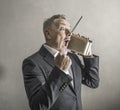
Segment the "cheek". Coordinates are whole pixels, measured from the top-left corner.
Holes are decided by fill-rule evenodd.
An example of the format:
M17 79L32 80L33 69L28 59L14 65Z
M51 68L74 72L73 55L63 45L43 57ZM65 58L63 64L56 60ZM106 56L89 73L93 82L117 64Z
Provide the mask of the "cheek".
M63 32L58 32L56 35L56 39L55 37L56 41L60 42L64 40L65 36Z
M55 39L54 39L57 44L60 44L62 40L62 37L58 35L57 35Z
M60 39L63 40L64 40L66 36L64 32L60 32L59 35Z
M64 35L60 34L59 33L58 37L57 37L59 42L62 43L64 41L65 37Z
M61 47L62 43L63 44L65 36L65 33L63 32L54 32L53 36L52 34L53 38L52 36L52 42L56 44L54 45L58 45L58 47Z

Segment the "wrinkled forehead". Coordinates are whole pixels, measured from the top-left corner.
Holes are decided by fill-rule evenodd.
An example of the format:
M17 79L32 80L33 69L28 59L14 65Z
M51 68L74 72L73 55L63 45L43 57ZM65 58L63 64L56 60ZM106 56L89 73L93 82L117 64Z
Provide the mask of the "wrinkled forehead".
M68 27L66 28L71 28L70 24L67 20L63 19L55 19L54 22L54 24L58 27L62 25Z

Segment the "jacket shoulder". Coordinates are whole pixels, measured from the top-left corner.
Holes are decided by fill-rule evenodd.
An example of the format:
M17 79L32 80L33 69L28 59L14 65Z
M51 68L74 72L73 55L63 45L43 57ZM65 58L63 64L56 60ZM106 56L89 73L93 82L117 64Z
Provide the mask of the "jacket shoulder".
M37 52L36 52L31 55L27 57L23 60L23 63L29 61L35 62L33 63L40 61L38 60L42 60L42 56L40 54L38 50Z

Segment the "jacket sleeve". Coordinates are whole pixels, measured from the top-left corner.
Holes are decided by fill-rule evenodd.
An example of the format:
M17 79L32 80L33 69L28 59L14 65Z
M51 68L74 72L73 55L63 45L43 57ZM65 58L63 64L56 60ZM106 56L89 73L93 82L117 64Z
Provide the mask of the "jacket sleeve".
M71 78L62 71L56 67L53 68L53 69L48 77L49 78L45 78L44 74L45 74L42 68L38 67L38 66L34 61L30 59L25 59L27 60L24 60L22 68L23 72L24 82L26 91L29 101L29 103L31 110L49 110L55 102L59 96L63 91L68 84L70 83L71 79Z
M76 61L76 62L80 67L82 71L81 73L82 75L82 84L83 84L91 88L97 88L99 85L99 56L93 55L94 56L90 58L84 57L83 58L84 64L85 65L81 64L81 62L77 55L74 54L73 56L75 61Z
M93 88L97 88L99 85L99 57L94 55L93 56L92 58L83 58L84 62L84 66L82 68L82 77L83 75L82 79L82 83L88 86L89 87Z

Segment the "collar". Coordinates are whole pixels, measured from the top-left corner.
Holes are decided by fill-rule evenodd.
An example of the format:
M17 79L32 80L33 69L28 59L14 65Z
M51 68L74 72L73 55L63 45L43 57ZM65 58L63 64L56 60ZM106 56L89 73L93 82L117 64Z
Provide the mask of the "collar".
M43 45L54 57L54 58L58 55L59 51L45 44ZM64 53L66 54L70 51L67 49L68 50Z
M55 57L58 55L59 51L45 44L43 46Z

